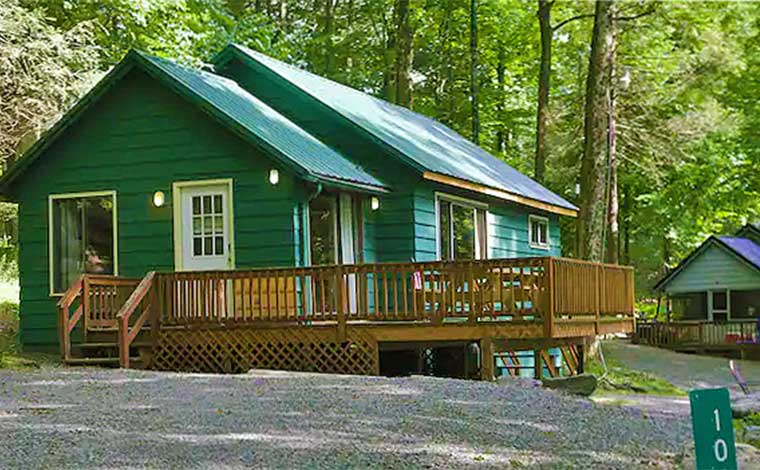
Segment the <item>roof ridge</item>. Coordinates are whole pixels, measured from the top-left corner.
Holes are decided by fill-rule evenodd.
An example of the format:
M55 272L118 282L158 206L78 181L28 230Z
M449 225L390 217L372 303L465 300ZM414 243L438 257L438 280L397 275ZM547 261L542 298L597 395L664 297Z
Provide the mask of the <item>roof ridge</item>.
M255 50L243 45L236 43L231 43L231 45L242 50L245 53L263 57L267 60L275 61L290 69L301 73L305 73L319 80L333 85L337 85L352 92L360 93L372 99L399 110L406 113L411 113L428 121L432 124L457 132L455 130L443 123L422 113L418 112L414 110L397 104L382 98L332 79L322 76L313 72Z

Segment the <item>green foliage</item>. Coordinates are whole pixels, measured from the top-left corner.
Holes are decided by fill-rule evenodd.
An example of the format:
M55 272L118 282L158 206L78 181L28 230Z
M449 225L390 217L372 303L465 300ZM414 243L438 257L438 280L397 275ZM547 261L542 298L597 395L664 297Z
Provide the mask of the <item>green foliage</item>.
M746 443L760 449L760 440L756 440L746 432L748 426L760 427L760 413L754 413L739 419L734 419L734 426L737 441ZM756 436L758 433L752 433Z
M6 356L18 353L20 349L18 338L19 312L19 308L17 303L5 301L7 302L0 302L0 366L3 363Z
M613 361L607 360L607 374L604 378L599 380L598 391L605 392L627 393L638 394L648 394L666 396L685 396L686 392L663 378L650 373L631 369L619 363ZM601 378L604 373L604 368L599 360L591 360L586 363L586 371L595 375Z
M760 2L658 2L647 0L640 2L621 2L619 15L639 18L619 21L616 77L630 76L630 86L616 88L621 212L621 260L637 267L637 286L643 296L661 274L712 233L727 233L760 216L760 133ZM17 148L28 146L92 81L133 47L193 64L205 61L232 40L381 97L391 77L394 54L394 0L313 1L287 0L250 1L236 0L111 0L89 1L55 0L7 0L0 14L0 160L13 156ZM536 0L478 0L478 76L482 146L527 174L532 174L539 50L539 37ZM442 121L467 137L471 128L469 27L470 0L410 0L410 24L413 30L412 109ZM581 18L564 24L554 33L546 185L573 202L583 139L583 108L592 19L582 17L594 11L592 0L554 3L551 13L554 26L580 14ZM566 255L575 255L575 220L563 220L563 245Z

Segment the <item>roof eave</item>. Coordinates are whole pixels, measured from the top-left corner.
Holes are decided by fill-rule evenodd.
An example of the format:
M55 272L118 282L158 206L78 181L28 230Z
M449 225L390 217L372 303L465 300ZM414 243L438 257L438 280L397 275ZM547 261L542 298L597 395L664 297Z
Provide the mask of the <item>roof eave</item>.
M573 208L561 206L527 197L501 189L491 187L470 181L435 172L426 171L422 174L424 179L462 189L465 189L500 199L543 210L544 211L570 217L578 217L578 209L573 206Z
M383 186L378 186L367 183L341 179L319 174L316 174L306 179L313 182L318 182L332 187L367 193L381 195L391 193L390 188Z

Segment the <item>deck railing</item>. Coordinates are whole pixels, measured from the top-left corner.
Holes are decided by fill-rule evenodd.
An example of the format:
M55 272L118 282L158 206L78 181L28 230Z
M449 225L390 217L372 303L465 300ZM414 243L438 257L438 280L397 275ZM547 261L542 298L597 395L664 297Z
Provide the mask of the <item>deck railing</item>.
M602 322L610 319L633 318L633 270L628 267L598 264L560 258L543 257L452 262L410 263L384 263L315 267L202 272L158 273L155 278L163 325L301 322L324 322L381 321L442 323L501 321L543 324L549 337L556 323L578 321Z
M734 346L743 343L759 341L757 321L753 319L718 323L703 321L683 321L667 322L641 321L637 323L635 339L638 343L648 345L675 349L681 348L720 347Z
M149 326L155 331L160 327L257 325L292 324L296 325L327 324L336 326L338 338L345 338L347 324L374 322L439 325L505 322L543 328L543 337L578 336L577 325L596 326L592 331L603 333L607 331L603 326L608 321L616 332L621 321L630 330L633 324L633 270L629 267L592 263L564 258L539 257L469 261L416 263L388 263L220 271L149 273L143 280L86 275L68 291L60 308L63 341L69 344L69 333L81 315L85 320L85 332L91 328L118 328L122 366L129 366L129 347L141 331ZM87 299L72 317L70 311L77 300Z

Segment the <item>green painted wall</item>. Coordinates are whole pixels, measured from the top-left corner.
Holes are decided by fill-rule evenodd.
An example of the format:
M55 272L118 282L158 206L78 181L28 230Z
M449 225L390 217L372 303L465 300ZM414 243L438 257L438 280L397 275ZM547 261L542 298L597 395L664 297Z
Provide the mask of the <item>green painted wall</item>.
M13 189L20 206L19 213L21 246L19 256L21 291L21 340L26 347L36 348L56 346L56 298L49 297L48 252L48 194L106 190L117 190L119 273L128 276L142 276L149 270L174 270L171 194L172 182L219 178L233 178L234 184L236 267L275 266L294 265L297 248L294 238L294 207L302 192L295 179L281 171L280 183L274 187L267 182L267 173L271 165L266 157L178 96L138 71L132 71L100 100L33 165ZM155 190L163 190L167 196L167 205L159 209L152 206L151 198Z
M706 291L712 289L729 289L740 290L760 288L760 273L724 248L711 244L700 253L667 284L665 288L666 292L670 293Z

